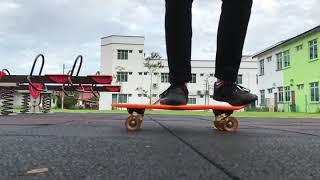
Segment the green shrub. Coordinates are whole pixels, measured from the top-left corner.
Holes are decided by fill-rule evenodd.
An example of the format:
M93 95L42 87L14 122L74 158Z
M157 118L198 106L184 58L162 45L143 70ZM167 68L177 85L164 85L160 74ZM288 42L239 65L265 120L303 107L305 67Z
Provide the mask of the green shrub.
M64 99L64 108L68 109L72 109L76 107L75 106L77 103L77 99L75 97L71 97L65 96ZM57 107L60 108L61 108L62 100L62 99L60 96L57 100Z
M267 107L248 107L244 109L246 110L244 111L249 112L269 112L269 108Z

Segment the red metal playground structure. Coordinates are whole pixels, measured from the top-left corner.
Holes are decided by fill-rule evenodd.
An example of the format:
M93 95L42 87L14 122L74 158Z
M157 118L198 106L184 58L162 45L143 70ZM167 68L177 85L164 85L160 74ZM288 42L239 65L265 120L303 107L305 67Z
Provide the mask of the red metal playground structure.
M51 101L53 92L62 92L67 96L74 96L75 92L84 93L92 93L95 97L99 97L99 92L120 92L121 87L117 85L111 85L112 81L112 75L101 75L99 72L94 75L80 76L79 74L82 66L83 58L80 54L75 60L72 69L66 74L41 74L45 63L45 58L43 54L39 54L35 59L29 75L12 75L9 70L6 69L0 70L0 100L2 101L1 112L2 115L7 115L14 114L14 97L16 93L20 93L22 95L21 102L20 113L37 113L39 112L46 113L50 112L51 106ZM34 74L35 65L41 60L41 65L38 74Z

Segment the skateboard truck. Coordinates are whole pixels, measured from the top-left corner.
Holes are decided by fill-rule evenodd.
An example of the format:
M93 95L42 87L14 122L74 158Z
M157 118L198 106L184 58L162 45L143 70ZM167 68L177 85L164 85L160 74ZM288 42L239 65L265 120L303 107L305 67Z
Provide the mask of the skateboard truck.
M213 112L215 116L212 123L213 123L213 127L214 127L220 131L223 131L232 132L237 130L239 125L238 121L235 117L231 116L233 113L233 111L231 110L224 111L220 110L213 110Z

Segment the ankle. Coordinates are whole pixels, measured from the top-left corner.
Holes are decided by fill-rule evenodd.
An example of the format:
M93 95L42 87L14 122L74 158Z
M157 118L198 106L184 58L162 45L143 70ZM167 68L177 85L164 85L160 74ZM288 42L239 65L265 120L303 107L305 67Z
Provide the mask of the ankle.
M215 83L217 85L219 85L224 84L224 80L218 79L217 80Z
M175 84L171 84L172 87L187 87L187 83L177 83Z

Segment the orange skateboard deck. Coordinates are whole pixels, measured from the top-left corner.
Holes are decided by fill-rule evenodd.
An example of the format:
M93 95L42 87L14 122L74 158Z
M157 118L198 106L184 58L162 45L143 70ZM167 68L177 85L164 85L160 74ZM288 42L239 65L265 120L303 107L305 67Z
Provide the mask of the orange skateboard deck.
M234 106L221 104L207 105L181 105L177 106L171 105L149 104L112 104L112 107L124 108L133 109L154 109L173 110L206 110L210 109L215 110L240 110L244 108L246 106Z
M238 120L234 117L231 116L234 110L240 110L246 107L244 106L234 106L227 104L223 104L201 105L180 105L176 106L172 105L148 104L131 104L125 103L123 104L112 104L112 107L125 108L128 110L129 115L125 123L125 127L126 127L128 131L136 131L140 129L142 124L145 111L145 109L151 109L174 110L205 110L212 109L215 116L214 115L213 127L221 131L234 132L238 127Z

